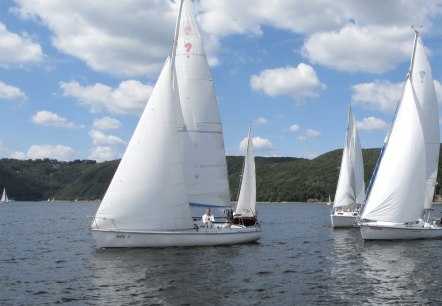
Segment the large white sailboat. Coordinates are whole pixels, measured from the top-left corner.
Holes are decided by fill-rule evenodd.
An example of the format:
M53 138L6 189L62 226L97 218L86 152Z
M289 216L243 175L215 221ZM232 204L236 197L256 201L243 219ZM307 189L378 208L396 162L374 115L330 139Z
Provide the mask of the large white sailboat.
M430 64L426 56L424 47L418 32L415 28L415 38L410 68L406 80L402 96L397 109L393 123L387 135L382 155L364 206L359 222L362 238L368 240L389 239L411 239L438 238L442 237L442 227L439 220L430 220L430 214L437 176L440 145L438 104L435 91Z
M9 202L8 196L7 195L6 190L4 187L0 201L0 203L5 203Z
M246 152L244 162L244 164L241 181L241 185L236 208L233 214L233 224L237 224L247 226L255 226L257 222L256 199L256 176L254 151L251 127L249 127Z
M192 220L189 202L206 206L231 207L228 200L229 190L222 132L212 80L201 40L186 0L181 0L175 36L174 44L124 155L92 222L91 231L98 247L157 247L180 246L207 246L244 243L257 241L261 235L260 227L228 226L202 227Z
M332 227L353 227L360 208L365 199L365 192L364 171L362 151L358 132L355 119L350 104L348 112L348 124L342 158L339 177L333 207L331 213L331 219Z

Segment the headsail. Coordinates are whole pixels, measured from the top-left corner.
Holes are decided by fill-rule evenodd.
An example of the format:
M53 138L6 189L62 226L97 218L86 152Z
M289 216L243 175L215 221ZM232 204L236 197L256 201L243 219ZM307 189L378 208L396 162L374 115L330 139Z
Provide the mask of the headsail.
M211 206L231 206L227 169L222 128L212 77L210 72L201 37L186 0L184 0L182 13L180 22L175 64L180 97L181 114L181 122L178 123L178 127L184 171L185 181L190 203Z
M251 127L249 127L248 139L246 152L244 162L244 166L241 183L240 191L236 208L234 215L240 215L243 217L256 217L256 178L255 165L254 154L253 141L252 136Z

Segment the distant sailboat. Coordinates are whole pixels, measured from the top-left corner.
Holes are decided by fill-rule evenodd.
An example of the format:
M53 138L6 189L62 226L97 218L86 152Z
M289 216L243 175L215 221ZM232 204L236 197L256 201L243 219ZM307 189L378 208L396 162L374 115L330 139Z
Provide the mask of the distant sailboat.
M7 195L6 190L4 187L3 191L0 201L1 203L5 203L9 202L8 196Z
M331 219L332 227L353 227L356 221L359 209L365 199L365 193L364 170L362 152L360 141L355 119L352 110L351 106L349 106L348 115L348 124L345 143L342 157L339 177L333 206L331 214Z
M247 146L245 157L240 190L238 200L235 211L233 215L233 223L242 225L247 226L253 226L257 223L256 200L256 176L254 154L253 141L252 136L251 127L249 127Z
M440 146L438 102L436 96L430 65L426 56L424 46L416 29L415 38L410 67L405 84L402 97L396 112L394 121L386 137L378 169L374 174L373 182L368 194L359 222L362 238L368 240L442 238L442 227L439 220L430 220L430 214L437 176Z
M193 222L189 202L200 204L207 207L214 206L227 207L229 190L225 182L227 171L221 125L217 108L213 106L213 85L200 37L186 1L183 0L180 5L174 44L143 113L114 176L92 222L91 231L98 247L157 247L180 246L207 246L253 242L260 238L261 232L259 226L254 227L234 226L226 227L218 226L203 228ZM211 115L213 120L199 121L191 121L205 117Z

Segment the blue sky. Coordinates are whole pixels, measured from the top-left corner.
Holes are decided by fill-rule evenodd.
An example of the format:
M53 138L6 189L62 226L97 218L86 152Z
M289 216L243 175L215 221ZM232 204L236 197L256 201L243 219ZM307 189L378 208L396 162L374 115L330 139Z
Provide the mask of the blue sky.
M343 146L346 126L348 104L352 103L363 148L381 147L400 95L409 65L414 34L410 26L414 24L422 25L421 33L433 71L439 102L442 96L442 1L376 1L354 0L331 1L277 0L271 2L262 0L198 0L192 5L204 42L215 84L223 126L226 155L241 155L249 124L252 120L256 156L287 156L311 158ZM175 2L164 0L91 1L57 0L2 0L0 4L0 157L27 159L52 158L63 160L86 159L111 160L122 156L171 46L178 6Z

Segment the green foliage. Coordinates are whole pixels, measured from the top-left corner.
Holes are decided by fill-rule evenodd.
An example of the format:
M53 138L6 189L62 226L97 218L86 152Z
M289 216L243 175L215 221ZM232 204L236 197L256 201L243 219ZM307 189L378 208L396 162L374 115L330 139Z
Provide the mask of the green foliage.
M9 197L16 200L45 200L54 198L58 200L91 200L102 199L119 163L119 160L100 163L89 160L77 160L70 162L62 162L48 159L30 160L0 159L0 188L6 187ZM337 183L342 154L342 148L321 155L311 160L302 158L284 157L255 157L257 176L257 201L286 202L298 201L327 201L330 194L333 199ZM232 200L237 201L244 156L228 156L227 160L229 180ZM380 151L380 149L363 149L366 187L369 182ZM440 193L440 188L437 184L436 195Z

